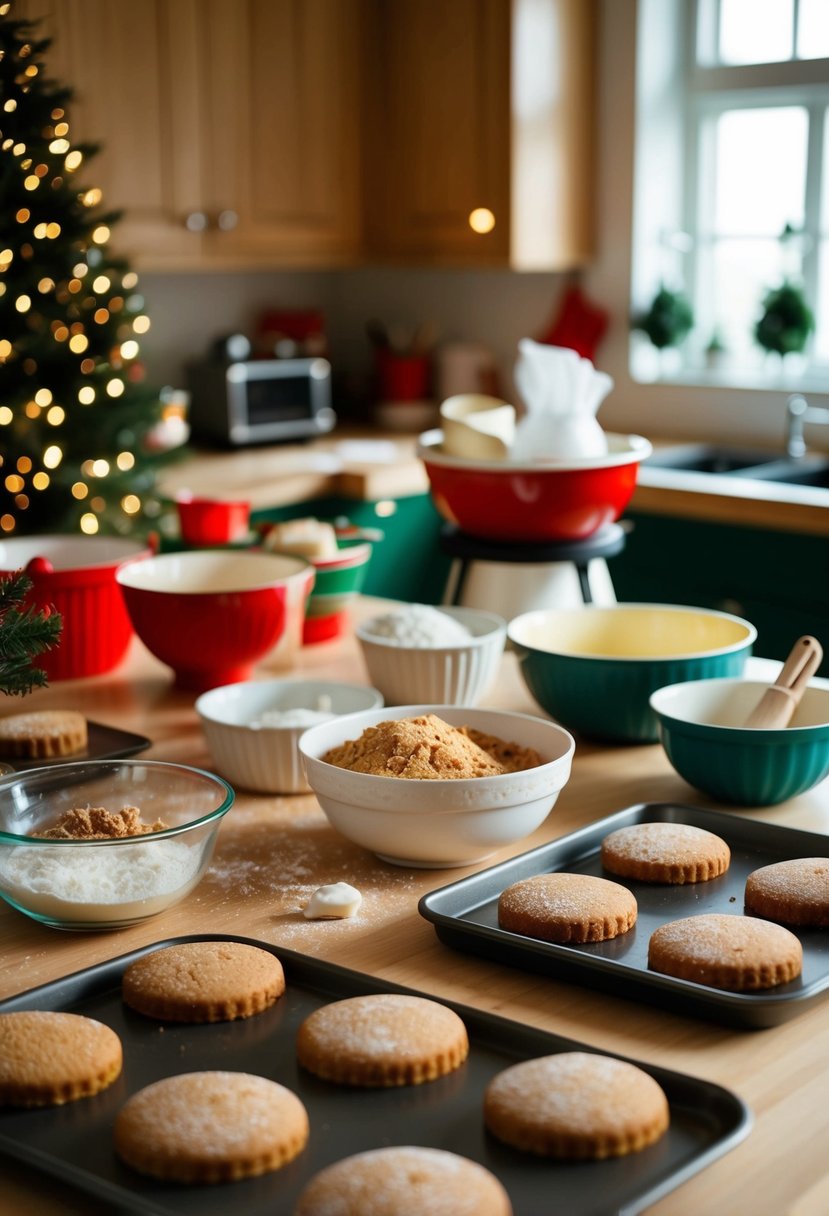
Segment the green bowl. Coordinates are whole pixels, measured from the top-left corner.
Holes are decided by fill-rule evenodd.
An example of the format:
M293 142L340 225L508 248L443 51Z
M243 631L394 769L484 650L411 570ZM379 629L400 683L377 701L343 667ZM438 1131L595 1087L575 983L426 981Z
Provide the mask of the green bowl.
M614 742L655 742L659 736L657 719L649 704L650 695L662 686L689 680L741 675L755 639L757 630L749 622L725 613L700 608L652 604L619 604L603 607L539 610L513 618L508 627L508 641L517 655L523 679L537 703L558 722L585 737Z
M659 723L661 741L672 766L691 786L720 801L743 806L765 806L781 803L815 786L829 774L829 688L808 686L788 728L747 728L742 725L767 688L769 683L736 679L718 679L688 682L659 689L650 699Z

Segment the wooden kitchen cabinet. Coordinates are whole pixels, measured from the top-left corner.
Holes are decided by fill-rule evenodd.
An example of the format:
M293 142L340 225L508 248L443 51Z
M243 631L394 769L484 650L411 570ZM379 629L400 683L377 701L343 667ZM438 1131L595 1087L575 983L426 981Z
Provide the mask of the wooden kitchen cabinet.
M362 0L142 0L142 4L114 3L110 0L27 0L17 11L44 19L43 31L55 37L48 59L50 74L76 91L71 113L74 136L103 145L83 181L103 187L106 205L126 210L112 237L138 268L172 269L334 265L353 261L360 245L359 108Z
M594 0L367 0L366 38L369 54L365 192L366 244L374 259L433 265L495 266L529 270L560 270L584 264L592 252L592 213L596 15ZM484 209L495 222L490 231L476 231L471 220Z

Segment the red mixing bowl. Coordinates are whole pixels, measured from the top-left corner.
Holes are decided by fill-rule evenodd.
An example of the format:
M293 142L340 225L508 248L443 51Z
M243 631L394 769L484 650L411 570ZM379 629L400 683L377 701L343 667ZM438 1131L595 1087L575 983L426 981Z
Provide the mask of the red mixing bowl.
M281 640L290 622L296 619L298 635L308 596L314 581L314 567L304 559L252 550L195 550L153 557L120 570L117 576L135 632L156 657L174 670L178 687L200 691L250 678L254 666Z
M26 601L39 609L53 607L62 615L63 625L59 642L55 648L37 657L36 665L45 671L50 681L91 676L108 672L117 666L125 656L133 631L115 575L122 566L150 556L151 551L145 542L109 537L46 535L0 540L0 579L23 567L33 584Z
M640 462L651 453L651 444L641 436L607 434L609 452L603 456L577 460L524 462L480 460L448 455L442 451L442 431L432 430L420 436L417 451L426 468L433 502L440 515L469 535L493 541L547 542L584 540L619 517L633 494Z

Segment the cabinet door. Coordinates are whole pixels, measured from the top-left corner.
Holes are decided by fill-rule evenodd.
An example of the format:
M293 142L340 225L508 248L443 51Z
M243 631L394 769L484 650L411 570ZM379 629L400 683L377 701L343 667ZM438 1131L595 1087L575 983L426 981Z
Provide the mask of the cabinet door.
M77 93L71 114L74 138L101 144L87 183L101 185L107 205L125 210L112 239L141 268L163 269L273 265L331 264L353 258L359 244L359 0L161 0L142 0L142 4L114 3L110 0L25 0L26 16L45 16L44 31L55 38L49 57L50 72Z
M429 263L504 264L509 257L510 211L510 0L369 0L368 156L366 190L367 238L371 254L386 258L415 256ZM496 226L486 233L475 232L469 223L472 212L484 208L493 214Z

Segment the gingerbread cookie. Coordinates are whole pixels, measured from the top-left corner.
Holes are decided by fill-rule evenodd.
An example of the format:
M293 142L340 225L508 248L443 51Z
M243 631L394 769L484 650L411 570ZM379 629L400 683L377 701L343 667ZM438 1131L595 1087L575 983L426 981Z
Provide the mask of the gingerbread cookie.
M207 941L184 943L163 948L137 959L123 972L122 993L124 1002L139 1013L162 1020L193 1023L217 1022L249 1017L271 1006L285 990L284 972L278 959L266 950L243 943Z
M608 940L632 929L637 917L637 903L631 892L620 884L588 875L556 872L538 875L515 883L503 891L498 902L498 921L501 928L527 936L555 943L581 943Z
M617 875L650 883L681 884L708 881L725 873L730 864L731 855L729 845L716 834L691 825L671 822L654 822L630 825L613 831L601 842L601 861L605 869Z
M569 1052L523 1061L496 1075L486 1089L484 1100L484 1118L487 1128L499 1139L515 1148L547 1157L567 1159L600 1159L638 1152L662 1137L669 1125L669 1106L664 1091L651 1076L632 1064L611 1057L583 1052Z
M768 921L723 914L706 914L677 920L663 925L652 934L649 944L648 965L655 971L714 987L732 991L747 991L771 988L791 981L801 973L803 952L799 939L785 928Z
M0 718L0 754L9 757L33 759L68 756L84 750L88 743L88 731L86 718L75 710L44 710L8 715Z
M120 1075L122 1067L122 1045L119 1037L111 1028L89 1017L69 1013L44 1011L21 1011L0 1015L0 1104L28 1107L58 1105L96 1094L107 1087Z
M418 1084L434 1080L458 1068L467 1059L469 1044L466 1029L460 1017L446 1006L430 999L399 994L376 994L337 1001L319 1008L309 1015L300 1026L297 1038L297 1058L303 1067L324 1079L342 1084L365 1087L389 1087Z
M829 858L816 857L787 860L765 866L748 875L745 890L745 909L753 915L784 924L819 927L829 927Z

